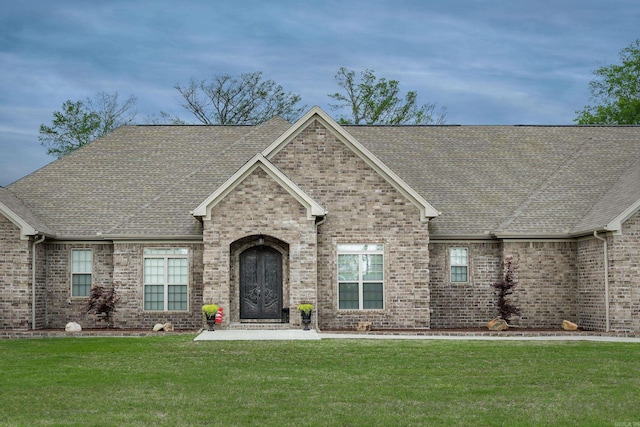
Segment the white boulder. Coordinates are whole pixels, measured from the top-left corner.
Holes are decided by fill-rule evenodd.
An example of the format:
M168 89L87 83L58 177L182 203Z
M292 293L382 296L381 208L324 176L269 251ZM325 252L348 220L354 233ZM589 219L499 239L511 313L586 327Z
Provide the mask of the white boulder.
M78 323L74 322L70 322L66 324L65 329L66 332L81 332L82 330L81 326Z

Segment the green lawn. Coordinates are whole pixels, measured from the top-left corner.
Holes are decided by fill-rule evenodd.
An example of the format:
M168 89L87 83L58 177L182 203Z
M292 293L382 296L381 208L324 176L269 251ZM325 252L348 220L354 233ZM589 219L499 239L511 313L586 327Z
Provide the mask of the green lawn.
M394 340L250 341L193 341L191 334L160 337L132 338L62 338L0 341L0 425L27 426L53 425L111 426L297 425L339 426L460 425L560 425L626 426L640 425L640 345L627 343Z

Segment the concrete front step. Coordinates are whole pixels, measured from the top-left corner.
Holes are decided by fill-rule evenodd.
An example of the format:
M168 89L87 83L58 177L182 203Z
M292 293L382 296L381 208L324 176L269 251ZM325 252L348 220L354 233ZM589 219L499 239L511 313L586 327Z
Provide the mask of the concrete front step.
M304 326L299 326L293 325L289 323L283 323L279 322L275 323L255 322L233 322L227 325L217 326L216 329L227 330L279 330L302 329Z

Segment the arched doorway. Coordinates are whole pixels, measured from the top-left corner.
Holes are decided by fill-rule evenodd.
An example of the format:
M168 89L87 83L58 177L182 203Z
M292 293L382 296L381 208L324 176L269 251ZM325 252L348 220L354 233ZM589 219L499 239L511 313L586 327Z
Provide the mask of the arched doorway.
M259 245L248 248L240 254L239 276L240 298L240 319L280 319L282 315L283 302L282 255L279 251L268 246Z

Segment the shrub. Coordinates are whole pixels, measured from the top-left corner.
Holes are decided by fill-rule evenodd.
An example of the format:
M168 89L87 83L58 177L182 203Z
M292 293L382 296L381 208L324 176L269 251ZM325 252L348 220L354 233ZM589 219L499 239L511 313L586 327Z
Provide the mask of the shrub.
M113 326L112 320L112 315L116 310L116 306L120 299L116 293L114 288L107 288L100 286L96 286L91 289L89 297L83 309L84 313L96 315L96 321L105 321L108 326Z
M493 283L494 288L496 289L495 293L497 297L496 305L500 317L508 323L512 315L520 316L521 312L520 307L515 306L507 297L513 294L513 288L519 283L514 279L516 267L513 263L513 256L508 256L504 258L503 269L503 278Z

